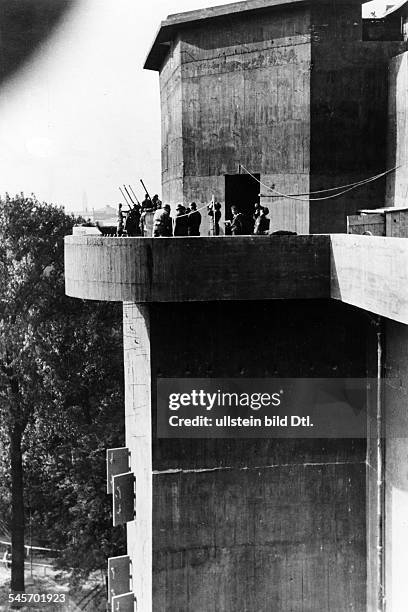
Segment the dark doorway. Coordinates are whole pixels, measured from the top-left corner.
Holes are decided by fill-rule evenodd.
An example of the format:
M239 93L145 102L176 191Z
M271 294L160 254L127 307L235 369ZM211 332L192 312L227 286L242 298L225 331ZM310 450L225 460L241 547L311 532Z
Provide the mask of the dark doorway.
M254 174L254 178L247 174L237 174L233 175L225 175L225 218L229 220L232 218L231 211L231 206L236 205L242 213L252 216L254 212L254 204L259 202L260 185L258 181L260 180L260 174Z

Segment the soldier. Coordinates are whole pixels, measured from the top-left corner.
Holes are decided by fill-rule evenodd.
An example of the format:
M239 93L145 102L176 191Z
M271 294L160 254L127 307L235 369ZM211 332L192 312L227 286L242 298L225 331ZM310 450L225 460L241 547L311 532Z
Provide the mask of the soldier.
M265 207L261 207L258 215L255 220L255 224L253 233L256 235L266 235L269 231L270 223L270 219L267 218L267 214L269 214L269 210Z
M214 203L212 203L207 207L209 216L212 217L212 235L219 235L219 224L221 217L221 204L218 202Z
M170 206L167 204L161 208L156 210L153 217L153 237L168 237L172 235L172 223L170 215Z
M256 202L254 205L254 217L255 221L260 215L262 210L262 207L259 202Z
M142 209L142 213L144 211L149 211L153 210L154 207L152 201L147 193L146 192L145 197L141 204Z
M152 202L154 210L157 210L161 208L162 206L162 201L159 199L158 194L155 194L152 199Z
M140 220L141 218L140 207L138 204L134 204L130 210L126 219L125 228L128 236L139 236L141 232L140 227Z
M237 206L234 205L230 208L233 216L229 226L232 235L249 235L253 233L254 227L254 220L250 216L240 212Z
M188 214L186 213L186 209L183 205L179 204L176 208L176 215L174 221L174 227L173 236L188 236Z
M229 229L231 234L235 236L238 235L242 235L244 232L243 216L236 205L231 206L232 219L229 223Z
M197 206L195 202L192 202L189 207L189 211L187 219L188 221L188 236L200 236L201 215L199 211L197 211Z
M123 218L124 214L122 210L122 202L118 204L117 224L116 235L118 236L122 236L124 231L124 220Z

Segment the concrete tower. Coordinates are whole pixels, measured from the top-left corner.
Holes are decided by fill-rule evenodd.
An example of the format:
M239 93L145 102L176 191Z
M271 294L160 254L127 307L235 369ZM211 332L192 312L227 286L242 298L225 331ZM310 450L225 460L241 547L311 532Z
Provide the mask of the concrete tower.
M159 72L162 114L162 188L164 200L172 203L193 201L210 202L212 195L225 205L227 217L232 203L251 207L261 194L263 203L269 208L273 230L286 229L304 233L343 232L346 228L346 216L362 208L376 208L384 203L384 181L376 182L332 200L315 199L329 194L313 194L309 200L308 193L359 181L382 172L386 165L387 64L389 58L407 48L404 42L362 42L361 0L283 0L250 0L242 2L170 16L162 23L144 67ZM279 193L295 195L294 199L280 198L269 190L272 185ZM244 167L262 182L261 186L246 174Z
M75 236L66 238L66 294L85 299L123 301L126 449L111 455L115 521L128 523L128 547L121 559L111 561L116 608L141 612L288 612L377 612L385 592L390 611L402 612L408 595L403 569L407 566L408 514L407 444L408 316L408 241L400 238L330 235L163 238L110 238ZM327 187L327 180L349 182L385 167L375 153L386 140L386 127L375 120L387 117L386 57L401 43L361 43L360 3L253 0L168 18L162 26L145 66L160 70L163 116L163 199L208 201L213 192L227 207L245 186L237 167L239 163L281 191L294 193ZM367 437L357 439L169 440L157 436L157 382L177 378L360 377L376 377L381 385ZM342 228L345 210L356 206L350 199L332 208L330 217L312 202L272 200L274 223L302 231ZM389 151L403 164L406 148L406 53L392 62L389 115ZM400 171L387 191L400 195L405 178ZM388 435L385 445L379 434L385 423ZM383 199L384 185L371 188ZM367 187L361 198L371 197Z

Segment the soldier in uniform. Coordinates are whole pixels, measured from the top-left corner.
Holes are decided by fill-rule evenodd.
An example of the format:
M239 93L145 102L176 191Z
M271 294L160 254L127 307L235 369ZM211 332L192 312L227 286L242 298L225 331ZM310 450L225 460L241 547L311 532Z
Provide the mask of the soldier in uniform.
M221 217L221 204L218 202L214 203L212 203L207 207L208 209L208 214L212 219L212 235L219 235L219 231L220 227L219 224Z
M140 222L141 216L140 211L140 207L138 204L134 204L130 210L127 217L125 227L128 236L139 236L141 232L140 227Z
M122 210L122 202L118 204L117 224L116 235L118 236L122 236L124 231L124 214Z
M240 212L237 206L233 205L231 208L232 215L232 219L230 223L230 230L232 235L249 235L253 233L254 227L254 220L250 216Z
M172 235L172 221L170 215L170 207L167 203L161 208L156 210L153 217L153 237L167 237Z
M262 210L262 207L259 202L256 202L254 205L254 217L255 221L260 215Z
M195 202L192 202L189 207L188 218L187 216L188 226L188 236L200 236L201 215L199 211L197 211L197 206Z
M260 214L255 218L254 235L264 235L269 232L270 224L270 219L266 218L270 211L265 207L261 207Z
M155 194L152 199L152 202L154 210L157 210L161 208L162 206L162 201L159 199L158 194Z
M145 194L145 197L141 204L142 210L142 212L146 211L150 211L153 210L154 206L148 194Z
M179 204L176 208L176 215L174 219L174 227L173 236L188 236L188 215L186 209L183 205Z

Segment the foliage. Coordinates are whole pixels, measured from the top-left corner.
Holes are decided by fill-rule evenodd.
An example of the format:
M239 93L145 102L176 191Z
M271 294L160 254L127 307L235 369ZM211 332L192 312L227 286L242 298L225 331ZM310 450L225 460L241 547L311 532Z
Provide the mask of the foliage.
M84 576L96 569L106 569L106 557L124 553L124 535L122 527L113 531L111 515L111 497L106 495L106 448L121 446L123 439L123 411L121 347L121 334L118 328L118 309L115 305L79 303L82 310L66 326L47 364L53 375L51 382L53 390L58 392L58 398L51 413L45 413L30 426L27 432L26 473L28 487L27 504L35 512L33 519L37 534L57 548L62 550L61 567L74 569L74 576Z
M63 210L47 205L42 205L34 198L26 198L22 195L13 199L8 196L0 203L0 409L4 425L8 426L17 424L24 429L37 406L41 406L46 399L43 395L41 382L44 374L41 351L37 339L44 339L49 332L50 325L57 312L62 313L63 287L63 238L72 228L73 218L66 216Z
M64 293L63 238L70 233L76 219L57 207L41 203L33 196L28 198L22 194L13 198L6 196L0 203L0 452L7 453L11 433L21 433L25 486L25 508L35 539L44 541L49 546L63 549L61 565L74 568L74 575L82 575L105 566L107 555L122 551L123 533L111 529L110 508L111 501L105 492L105 451L107 447L121 445L123 436L122 411L122 383L120 309L114 304L86 303L66 297ZM0 486L0 509L10 502L10 461L0 469L4 477Z

